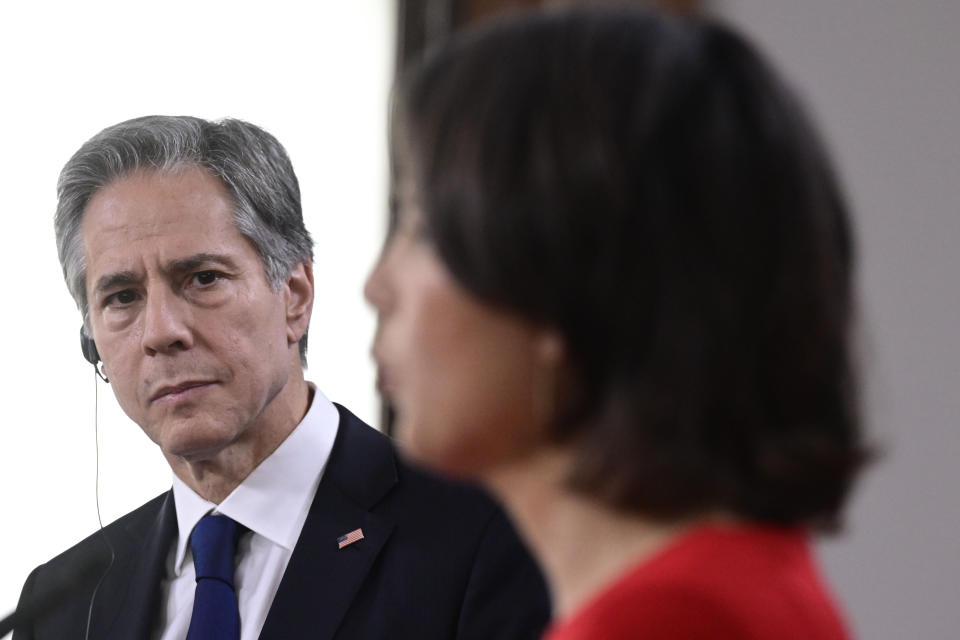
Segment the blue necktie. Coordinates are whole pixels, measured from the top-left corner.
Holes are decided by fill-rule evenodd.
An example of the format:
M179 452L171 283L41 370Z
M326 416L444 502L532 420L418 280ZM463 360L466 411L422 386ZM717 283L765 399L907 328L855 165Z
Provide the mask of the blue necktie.
M196 573L196 584L193 611L186 640L238 640L240 631L239 613L233 578L233 570L236 541L242 531L240 525L228 517L220 515L206 515L198 522L191 535L190 542Z

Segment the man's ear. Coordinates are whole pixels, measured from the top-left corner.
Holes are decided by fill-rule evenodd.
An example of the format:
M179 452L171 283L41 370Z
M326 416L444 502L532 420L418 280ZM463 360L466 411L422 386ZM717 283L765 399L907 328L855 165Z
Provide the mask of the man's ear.
M294 266L287 278L284 288L286 307L287 329L288 344L297 344L307 330L311 316L314 297L314 281L311 261L305 261Z

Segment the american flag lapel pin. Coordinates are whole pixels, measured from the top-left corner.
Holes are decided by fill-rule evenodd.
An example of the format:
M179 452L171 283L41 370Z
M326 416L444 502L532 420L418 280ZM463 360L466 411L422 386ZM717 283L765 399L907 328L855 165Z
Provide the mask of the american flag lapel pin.
M364 538L364 535L361 528L358 528L337 538L338 549L342 549Z

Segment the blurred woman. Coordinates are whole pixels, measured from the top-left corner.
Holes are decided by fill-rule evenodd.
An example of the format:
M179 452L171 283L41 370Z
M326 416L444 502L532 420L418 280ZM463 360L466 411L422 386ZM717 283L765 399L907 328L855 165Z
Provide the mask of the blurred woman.
M432 53L400 86L393 125L398 186L396 223L365 289L380 318L373 352L380 368L380 387L397 408L399 436L408 455L440 471L481 481L505 503L544 567L554 598L553 640L639 638L845 639L848 634L811 555L809 534L834 528L865 453L858 421L850 343L853 312L852 251L849 221L833 172L799 103L751 46L728 28L706 21L662 16L627 7L604 7L525 15L470 32Z

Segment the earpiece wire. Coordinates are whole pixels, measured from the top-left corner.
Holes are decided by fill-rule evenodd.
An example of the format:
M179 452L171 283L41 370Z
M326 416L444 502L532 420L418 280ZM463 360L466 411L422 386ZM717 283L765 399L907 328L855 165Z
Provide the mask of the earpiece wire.
M105 532L101 515L99 495L100 471L99 438L98 422L99 408L98 396L99 388L97 381L100 373L94 365L95 374L93 378L94 386L94 423L95 445L95 498L97 517L101 534L110 552L110 560L107 567L99 579L91 596L88 613L84 640L89 640L93 608L98 591L104 579L114 563L115 557L115 551L113 546Z

